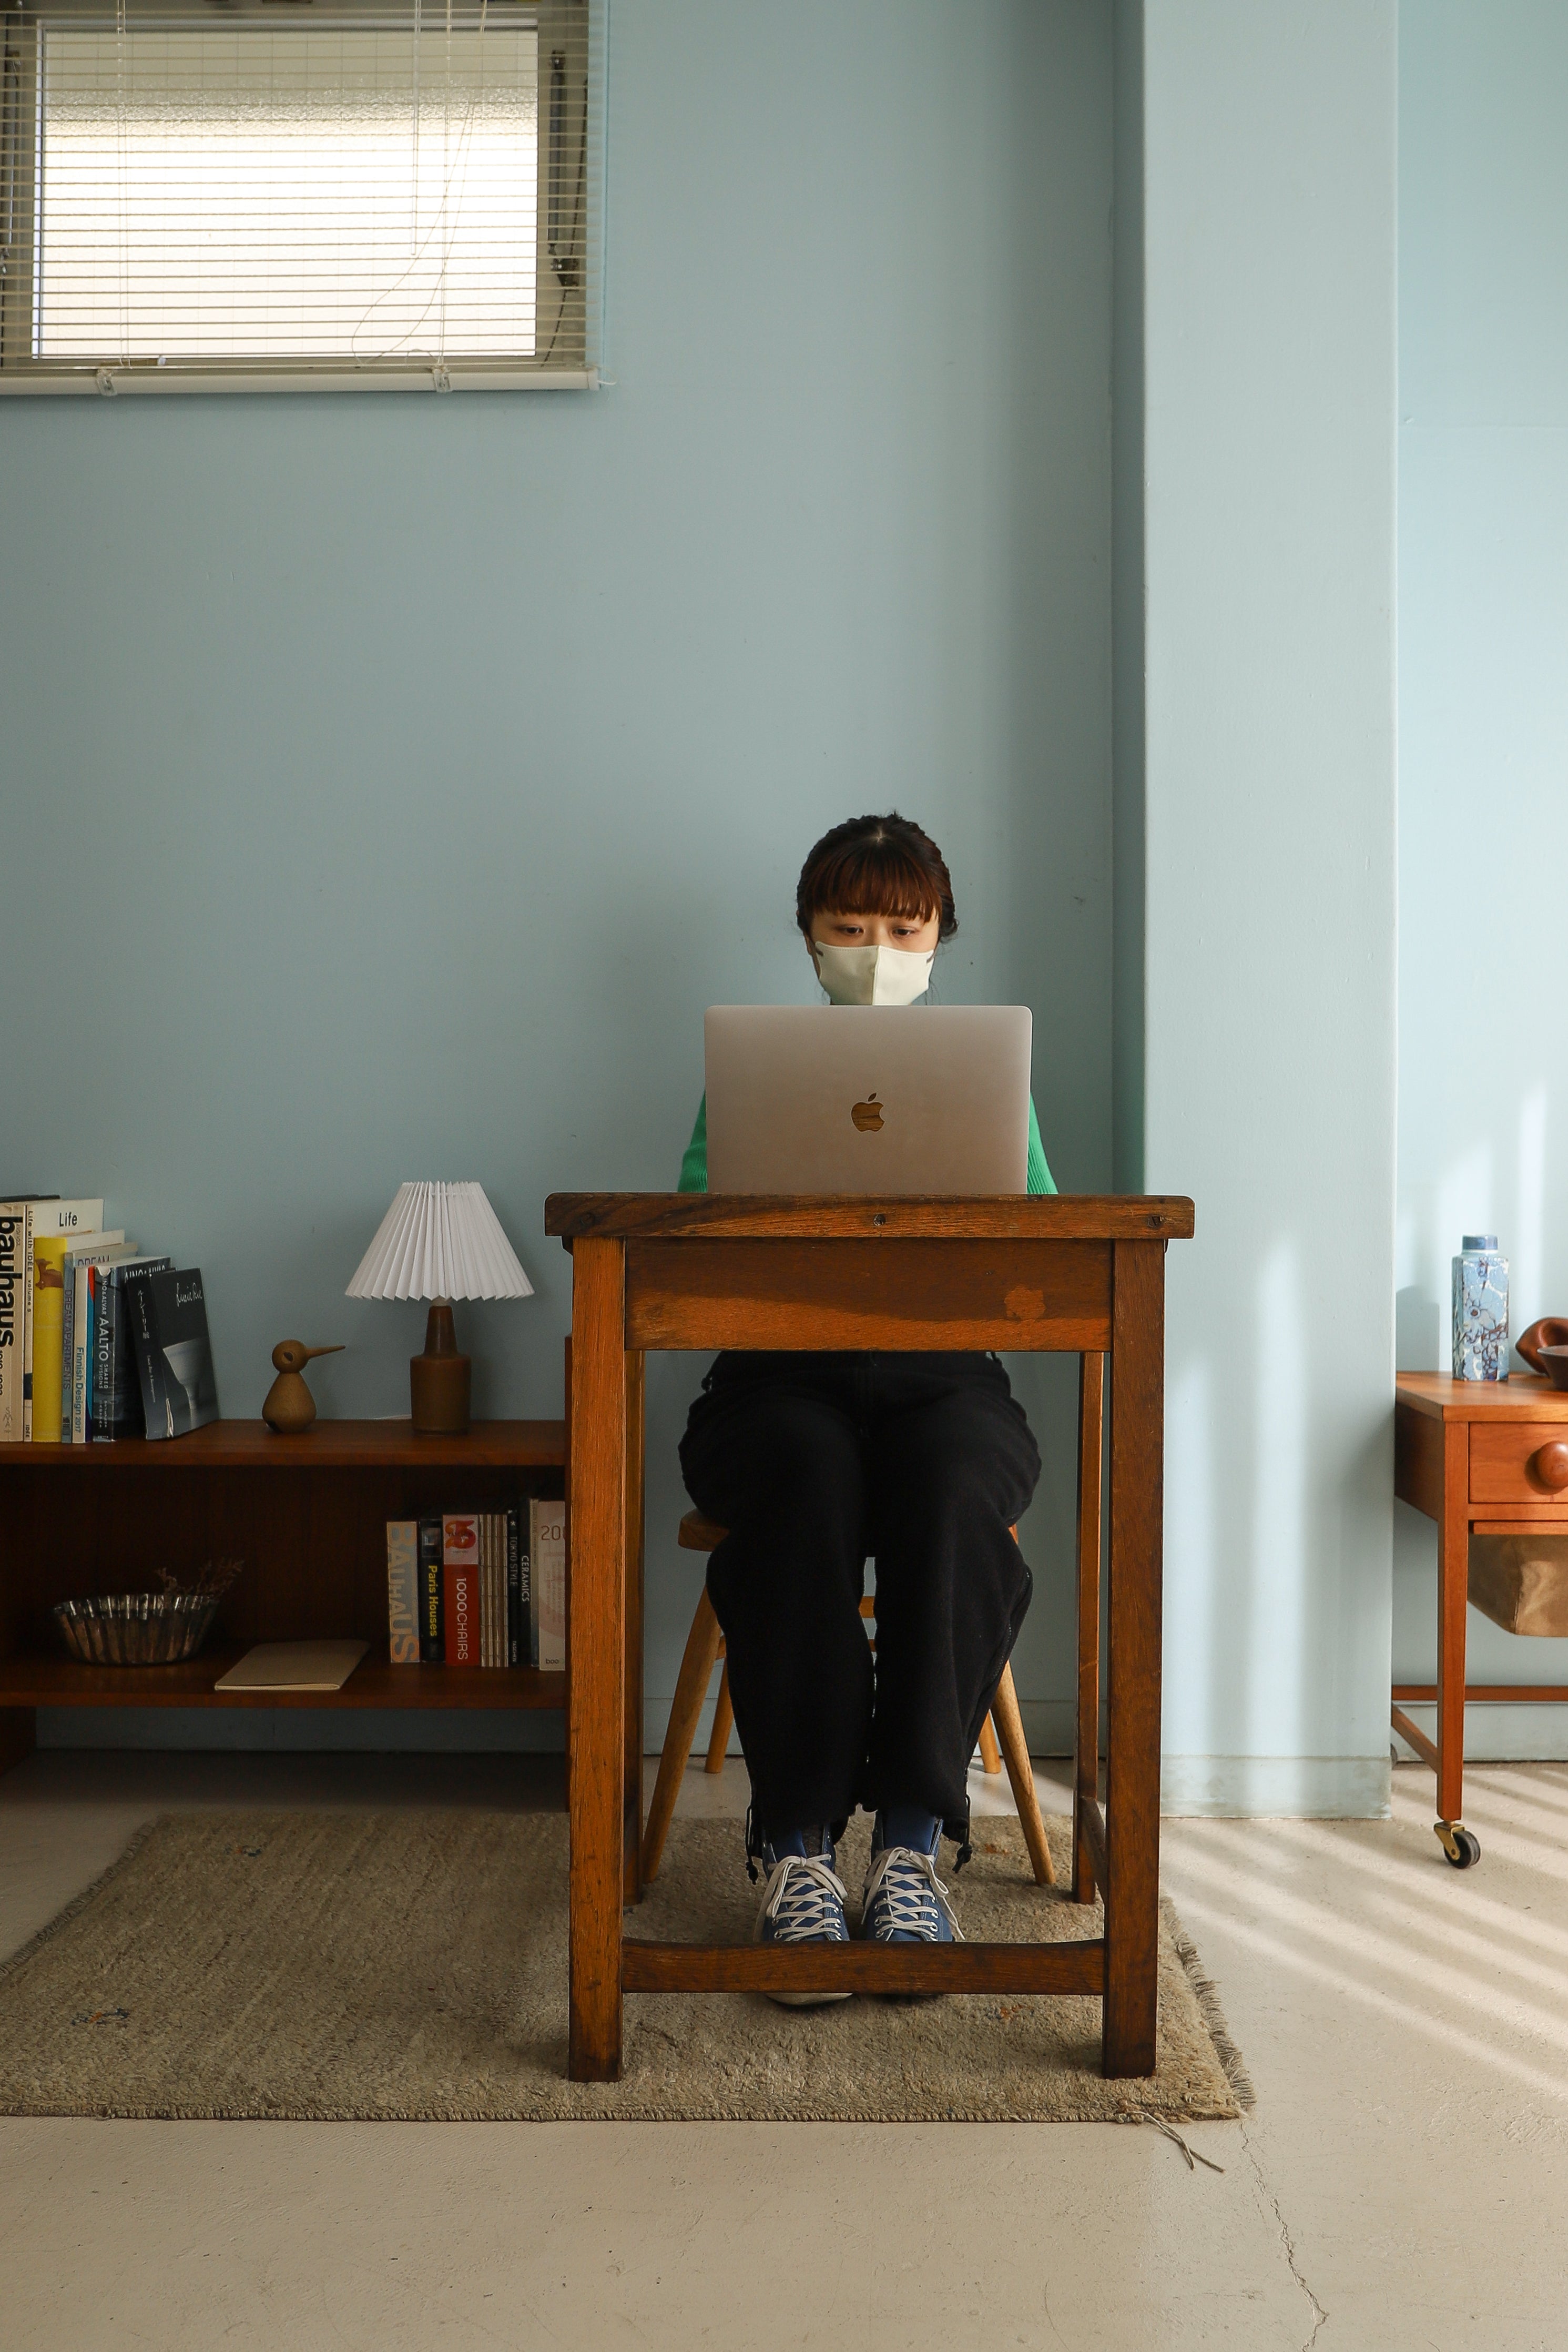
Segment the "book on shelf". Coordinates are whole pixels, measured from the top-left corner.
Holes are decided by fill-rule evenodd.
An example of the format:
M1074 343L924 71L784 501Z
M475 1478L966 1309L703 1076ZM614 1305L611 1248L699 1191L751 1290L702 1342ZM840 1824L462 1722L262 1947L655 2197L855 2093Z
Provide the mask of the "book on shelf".
M486 1637L484 1664L493 1669L502 1669L506 1664L506 1582L504 1516L495 1513L485 1514L486 1552Z
M95 1444L143 1434L144 1426L140 1381L136 1372L125 1294L126 1284L133 1277L172 1270L172 1260L167 1255L141 1253L120 1260L102 1270L94 1284L90 1433Z
M100 1225L102 1202L61 1202L57 1195L20 1195L0 1202L0 1443L21 1443L29 1435L32 1359L30 1310L35 1276L33 1248L35 1230L43 1238L77 1235L89 1225Z
M63 1318L60 1313L63 1282L57 1250L47 1246L43 1265L45 1339L40 1352L36 1328L36 1296L39 1275L38 1246L101 1231L103 1201L38 1198L26 1203L22 1319L22 1438L28 1442L35 1434L34 1391L36 1371L42 1374L44 1411L38 1417L38 1434L47 1441L57 1442L59 1431L59 1353Z
M419 1662L427 1664L441 1664L444 1658L443 1520L439 1516L422 1517L418 1522Z
M520 1498L502 1511L485 1513L449 1512L414 1521L387 1521L389 1649L393 1663L448 1664L494 1669L538 1664L529 1626L533 1506ZM559 1504L543 1507L560 1515Z
M57 1350L60 1389L59 1439L69 1443L76 1433L77 1332L78 1276L95 1253L100 1255L123 1247L123 1231L60 1237L61 1327ZM50 1344L41 1336L35 1342L35 1406L45 1377L40 1353ZM35 1292L44 1282L41 1252L55 1253L56 1241L47 1240L35 1245ZM35 1410L35 1438L53 1436L47 1413Z
M506 1511L507 1551L507 1662L509 1667L532 1664L529 1633L528 1595L529 1558L527 1538L527 1520L521 1505L513 1502Z
M420 1628L418 1593L418 1521L396 1520L386 1522L390 1664L396 1665L420 1663Z
M535 1498L530 1504L533 1589L537 1596L537 1663L542 1671L563 1671L566 1664L566 1611L565 1502Z
M184 1434L218 1419L218 1405L202 1278L199 1269L170 1270L128 1276L123 1304L130 1328L147 1438L159 1441Z
M33 1240L31 1325L33 1368L29 1442L58 1444L61 1435L65 1265L68 1244L65 1236L39 1235Z
M0 1443L20 1442L22 1434L22 1345L25 1289L24 1276L27 1202L19 1198L0 1203Z
M138 1252L120 1236L106 1236L100 1247L96 1237L72 1245L66 1256L65 1328L62 1343L63 1433L74 1443L87 1442L90 1435L92 1339L95 1273L121 1259L135 1256Z
M443 1562L444 1664L453 1668L478 1667L480 1653L479 1536L477 1515L459 1513L443 1516Z
M493 1586L495 1622L494 1664L503 1671L509 1664L507 1576L507 1534L506 1511L491 1513L491 1537L493 1558Z
M74 1328L77 1266L97 1251L109 1251L124 1244L123 1230L40 1235L34 1242L33 1442L68 1442L72 1434Z
M480 1625L479 1665L483 1668L493 1667L495 1637L491 1516L480 1513L477 1517Z

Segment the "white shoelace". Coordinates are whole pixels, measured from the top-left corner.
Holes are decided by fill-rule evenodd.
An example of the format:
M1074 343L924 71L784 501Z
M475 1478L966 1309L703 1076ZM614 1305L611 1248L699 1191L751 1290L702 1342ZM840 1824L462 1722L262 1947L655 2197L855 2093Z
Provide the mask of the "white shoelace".
M848 1940L841 1907L847 1898L847 1890L824 1856L786 1855L776 1864L768 1882L759 1920L777 1922L777 1941Z
M939 1940L933 1913L936 1908L946 1916L955 1940L964 1940L945 1884L936 1876L934 1857L905 1846L889 1846L874 1856L868 1873L862 1901L863 1913L868 1916L880 1893L884 1907L876 1929L877 1940L891 1940L895 1933L908 1933L925 1940Z

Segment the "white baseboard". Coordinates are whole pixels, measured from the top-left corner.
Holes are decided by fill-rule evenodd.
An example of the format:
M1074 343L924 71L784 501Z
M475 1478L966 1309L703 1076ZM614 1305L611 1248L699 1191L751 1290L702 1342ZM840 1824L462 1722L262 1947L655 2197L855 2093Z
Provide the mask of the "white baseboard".
M1162 1812L1174 1817L1384 1819L1390 1811L1390 1761L1386 1751L1374 1757L1202 1757L1166 1755L1162 1767Z

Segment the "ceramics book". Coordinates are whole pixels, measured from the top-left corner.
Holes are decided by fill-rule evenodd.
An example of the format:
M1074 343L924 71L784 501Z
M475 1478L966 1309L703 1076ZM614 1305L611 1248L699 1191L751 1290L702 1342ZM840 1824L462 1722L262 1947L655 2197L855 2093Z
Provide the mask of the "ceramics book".
M162 1439L184 1434L218 1418L218 1405L202 1279L199 1270L188 1269L131 1276L125 1284L123 1299L139 1379L148 1439Z
M507 1665L527 1666L533 1664L530 1637L530 1569L529 1517L524 1507L513 1503L507 1510Z

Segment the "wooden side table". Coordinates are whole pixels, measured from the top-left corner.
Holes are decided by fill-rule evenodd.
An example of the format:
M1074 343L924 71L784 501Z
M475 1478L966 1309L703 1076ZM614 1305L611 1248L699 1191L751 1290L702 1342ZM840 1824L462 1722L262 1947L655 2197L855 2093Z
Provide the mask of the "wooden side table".
M574 1255L569 1466L570 2072L575 2080L615 2080L621 2068L622 1994L651 1991L823 1990L1073 1993L1103 1997L1103 2068L1109 2076L1146 2076L1155 2066L1159 1819L1165 1247L1193 1234L1193 1204L1185 1199L1070 1197L938 1200L659 1194L551 1196L545 1224ZM731 1349L1047 1350L1107 1357L1111 1381L1107 1795L1104 1814L1091 1795L1079 1822L1106 1901L1104 1937L1003 1945L729 1947L659 1944L624 1937L622 1904L638 1898L639 1759L631 1756L640 1654L642 1380L645 1350Z
M1535 1703L1568 1701L1568 1685L1467 1685L1465 1663L1469 1538L1472 1534L1517 1535L1545 1530L1568 1536L1568 1395L1536 1376L1516 1375L1502 1382L1467 1382L1437 1373L1404 1372L1396 1376L1395 1494L1437 1523L1438 1531L1438 1658L1437 1685L1394 1684L1391 1694L1393 1726L1435 1771L1437 1781L1437 1836L1453 1866L1466 1869L1479 1859L1480 1844L1461 1821L1465 1703ZM1403 1705L1437 1701L1436 1745L1403 1713Z

